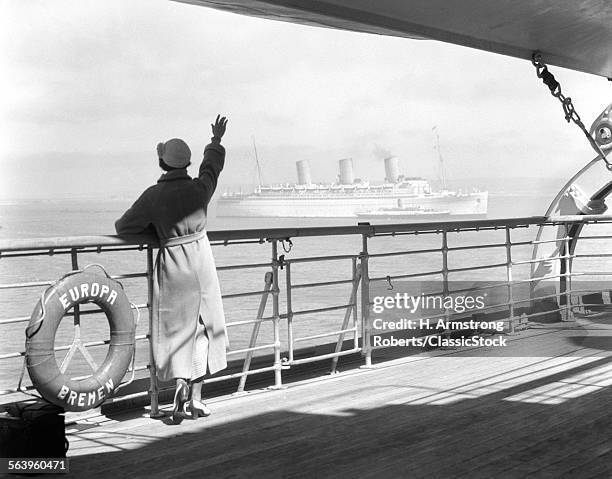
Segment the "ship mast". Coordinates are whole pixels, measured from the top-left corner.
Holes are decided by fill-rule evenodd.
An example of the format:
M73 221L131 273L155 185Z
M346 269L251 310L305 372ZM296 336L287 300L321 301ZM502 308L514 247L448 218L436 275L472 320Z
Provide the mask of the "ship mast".
M256 164L257 168L258 183L258 187L261 188L262 184L262 177L260 163L259 163L257 150L254 136L253 135L252 139L255 157Z
M439 178L443 190L447 190L446 176L445 172L444 161L441 153L439 137L438 130L435 124L431 130L435 133L436 139L436 144L433 148L438 151L439 173Z

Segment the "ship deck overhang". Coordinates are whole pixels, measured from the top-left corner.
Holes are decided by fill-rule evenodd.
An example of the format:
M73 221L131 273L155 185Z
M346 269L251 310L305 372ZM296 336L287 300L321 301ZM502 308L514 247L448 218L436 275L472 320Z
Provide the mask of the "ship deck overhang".
M460 2L448 2L444 0L382 0L375 2L363 0L177 0L182 2L257 17L308 25L360 32L411 38L432 39L529 60L534 51L540 51L547 63L575 70L612 78L612 4L599 0L539 0L518 2L509 0L491 2L486 0L468 0Z

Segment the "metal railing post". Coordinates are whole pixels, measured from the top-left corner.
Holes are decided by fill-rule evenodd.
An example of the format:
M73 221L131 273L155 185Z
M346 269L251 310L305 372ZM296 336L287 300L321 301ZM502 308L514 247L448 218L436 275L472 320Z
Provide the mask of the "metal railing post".
M445 228L442 232L442 245L441 249L442 255L442 266L443 288L443 298L449 297L449 286L448 257L448 232ZM448 326L450 319L450 312L448 308L444 308L444 323ZM447 326L442 334L445 338L450 336L450 330Z
M362 353L365 358L365 364L362 366L367 368L372 366L371 331L369 321L369 308L370 298L369 283L368 260L368 236L366 233L362 233L362 250L360 255L361 283L361 302L362 334Z
M512 282L513 278L512 266L511 235L510 227L506 226L505 231L506 266L508 294L509 312L509 322L510 334L515 333L515 314Z
M71 260L71 266L73 271L77 271L79 269L78 262L78 255L77 250L73 248L70 252ZM74 316L73 321L74 326L80 326L80 307L78 304L74 306Z
M357 267L357 261L356 257L352 257L352 277L356 279L358 275L360 279L356 282L355 289L355 296L353 302L352 312L353 322L353 326L355 330L353 337L353 348L356 349L358 348L358 332L357 323L358 319L357 294L357 289L360 283L361 279L361 271Z
M570 248L570 241L571 239L569 235L570 231L570 227L569 223L564 223L565 234L563 239L564 247L564 257L562 260L564 264L564 273L565 301L565 312L562 316L563 321L574 321L571 297L572 283L572 264Z
M150 385L149 389L151 409L149 415L153 418L160 417L164 415L159 409L159 386L158 382L155 362L153 352L152 340L153 318L152 312L153 310L153 276L154 272L153 247L149 245L147 247L147 304L149 324L147 337L149 345L149 363L148 367L150 376Z
M274 367L275 381L274 388L282 388L282 375L281 353L280 330L279 294L279 286L278 275L279 271L278 250L278 239L272 239L272 272L273 276L272 281L273 309L274 350Z
M288 361L290 365L293 362L294 358L294 352L293 319L292 296L291 264L289 263L285 264L286 270L286 297L287 319L288 350Z

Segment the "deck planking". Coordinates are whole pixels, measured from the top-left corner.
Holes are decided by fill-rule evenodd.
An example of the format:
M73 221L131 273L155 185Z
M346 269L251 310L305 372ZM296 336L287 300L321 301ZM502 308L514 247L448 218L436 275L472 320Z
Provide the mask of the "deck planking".
M142 412L128 412L112 418L93 418L75 425L83 430L70 433L71 475L96 478L114 476L160 478L203 475L210 477L427 477L612 477L612 413L609 406L612 395L612 330L608 325L578 322L558 326L544 325L512 337L507 350L436 351L378 362L373 369L352 369L338 375L299 382L281 390L258 392L238 397L224 397L209 401L214 415L174 426L142 416Z

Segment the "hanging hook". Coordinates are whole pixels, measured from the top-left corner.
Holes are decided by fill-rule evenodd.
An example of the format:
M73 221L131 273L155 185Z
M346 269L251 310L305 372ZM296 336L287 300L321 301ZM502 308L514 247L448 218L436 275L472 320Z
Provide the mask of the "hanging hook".
M388 284L387 290L393 290L394 288L394 287L391 281L391 276L389 275L386 276L386 282L387 280Z
M292 240L290 238L286 238L288 239L281 240L281 244L283 249L285 252L285 253L289 253L291 250L293 246ZM287 247L286 245L287 243Z

